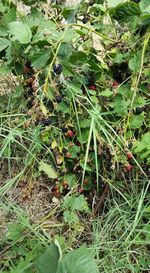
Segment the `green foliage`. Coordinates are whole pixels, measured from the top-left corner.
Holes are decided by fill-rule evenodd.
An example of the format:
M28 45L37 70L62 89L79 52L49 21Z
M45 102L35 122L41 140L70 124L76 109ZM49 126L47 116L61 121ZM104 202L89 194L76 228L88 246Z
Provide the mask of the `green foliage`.
M9 34L13 36L13 38L12 38L14 41L17 40L22 44L26 44L30 43L32 37L32 33L28 25L23 23L24 22L15 21L17 22L11 22L9 25Z
M51 244L50 246L42 256L36 261L35 266L38 273L46 273L44 272L51 273L56 273L57 271L57 269L59 258L60 257L58 248L55 244Z
M8 47L10 43L8 39L2 38L0 38L0 51L2 51Z
M124 0L107 0L108 6L108 7L113 8L119 5L120 4L124 3L126 1Z
M141 67L141 52L137 52L137 54L132 57L129 61L129 68L134 72L139 72Z
M64 221L68 224L70 225L74 223L78 223L79 221L79 219L77 213L80 212L89 212L89 209L86 198L83 195L77 196L73 194L70 196L65 196L64 199L62 207L64 211Z
M36 263L36 268L38 273L45 273L43 272L52 273L63 273L67 272L74 273L82 273L86 272L88 273L93 272L98 273L99 271L95 261L90 255L87 248L83 246L78 249L74 250L69 253L65 255L59 261L59 254L57 246L56 247L53 243L51 245L43 256L39 258L37 262Z
M41 161L39 165L39 169L40 173L42 171L46 174L48 174L46 175L50 178L54 178L53 179L57 178L57 174L50 165L45 163L42 161Z
M150 14L150 0L145 1L147 0L141 0L139 5L142 13L149 14Z
M142 159L146 159L147 157L147 161L149 165L150 163L150 133L147 133L143 134L143 135L140 141L135 142L134 148L134 152Z
M82 1L77 5L68 7L63 1L52 1L48 4L44 1L23 1L31 11L25 15L20 11L19 2L2 0L0 4L0 145L0 154L2 162L2 173L0 194L6 204L8 199L19 204L31 216L31 222L23 216L13 223L16 217L12 218L12 224L8 226L8 231L3 239L2 268L3 272L76 273L98 272L97 266L85 246L67 252L86 241L89 245L92 240L90 233L92 220L98 212L101 216L98 220L102 228L98 231L94 254L99 262L100 272L140 272L147 267L148 248L145 238L149 238L149 223L143 228L144 206L149 209L149 197L147 197L150 157L149 140L149 118L150 102L149 98L150 82L149 64L150 40L149 30L150 18L149 1L104 0ZM50 236L62 238L64 254L62 258L59 244L52 244ZM40 217L36 219L35 204L39 204ZM143 248L146 255L146 261L142 258ZM145 220L149 221L148 211ZM94 216L89 218L90 211ZM113 197L115 201L111 208Z
M138 4L131 2L129 3L125 3L117 7L114 12L114 18L121 23L127 22L131 22L130 23L135 21L137 24L140 13L140 9Z

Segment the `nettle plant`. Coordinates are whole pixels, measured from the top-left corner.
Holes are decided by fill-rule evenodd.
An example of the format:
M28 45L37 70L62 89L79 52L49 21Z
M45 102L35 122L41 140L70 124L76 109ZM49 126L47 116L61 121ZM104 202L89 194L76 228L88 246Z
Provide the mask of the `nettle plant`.
M20 111L25 114L20 120L20 125L27 129L31 127L38 140L38 144L35 148L33 157L29 162L39 166L39 174L44 171L55 183L52 193L57 197L73 188L78 188L80 193L93 190L101 191L103 183L114 181L123 171L127 176L131 171L140 167L135 165L138 159L141 164L148 164L149 149L141 158L141 150L136 147L137 140L143 143L142 132L148 137L149 117L149 100L148 93L150 88L149 71L149 40L150 0L132 1L113 0L82 1L74 7L68 7L58 1L51 1L51 5L43 1L22 1L30 8L27 16L17 9L18 1L16 5L9 1L2 0L0 6L1 19L0 24L0 57L2 61L0 72L3 77L12 72L20 81L20 85L11 93L9 101L10 109L16 112ZM2 96L2 100L4 111L7 103L6 97ZM127 153L134 153L129 160Z

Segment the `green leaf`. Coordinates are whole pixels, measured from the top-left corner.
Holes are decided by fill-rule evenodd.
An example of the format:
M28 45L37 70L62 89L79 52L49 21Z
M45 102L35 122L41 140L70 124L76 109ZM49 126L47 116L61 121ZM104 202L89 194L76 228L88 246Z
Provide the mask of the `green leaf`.
M83 119L80 124L80 127L83 128L89 128L90 124L91 124L91 120L89 119Z
M145 134L142 136L142 137L141 141L137 143L137 146L135 150L136 152L140 152L145 149L149 149L150 151L150 133L149 132Z
M147 15L147 14L143 16L141 16L140 20L141 18L140 23L142 25L149 25L150 23L150 14Z
M75 211L65 210L63 214L63 216L64 222L70 225L74 223L78 223L79 221L79 219L77 213L73 212Z
M85 195L75 196L77 195L74 195L70 196L65 196L64 198L63 207L64 209L68 209L72 211L89 211L88 205L85 197L83 196Z
M10 45L10 41L9 40L4 38L0 38L0 52L6 48Z
M129 68L134 72L139 72L140 71L141 63L141 51L139 51L134 57L129 60Z
M68 60L70 57L72 53L72 45L69 43L63 42L65 43L62 43L59 49L58 53L58 57L63 60L66 59L64 60Z
M3 13L7 10L6 6L4 6L1 2L0 5L0 12Z
M121 4L127 1L125 0L107 0L107 3L109 8L113 8L119 5L120 4Z
M21 44L25 44L30 43L32 37L32 33L28 25L23 23L24 22L15 21L17 22L11 22L9 25L9 31L10 35L12 35L14 39L19 41Z
M4 19L3 21L3 17L0 21L0 36L2 36L3 37L8 35L8 32L7 23Z
M68 89L74 94L82 94L81 85L82 84L75 83L73 84L69 83L68 85Z
M142 13L149 14L150 14L150 0L143 0L141 1L140 1L139 5Z
M72 29L67 29L67 30L63 39L63 42L69 43L70 42L74 39L75 39L75 35L78 35L74 33Z
M60 256L58 247L54 244L51 244L51 245L47 250L44 255L41 256L35 263L35 267L38 273L56 273L57 269L57 267L59 259Z
M136 3L130 2L131 3L126 2L128 3L125 3L117 7L114 11L114 18L121 23L124 22L130 23L134 25L136 25L139 21L139 17L141 13L140 10L139 5Z
M73 188L75 185L76 187L77 179L75 174L68 174L64 176L64 181L66 181L70 188Z
M64 101L63 101L60 103L59 104L57 107L58 111L59 111L66 114L69 113L70 113L70 109L68 103Z
M29 56L29 58L32 64L32 66L36 68L36 69L40 69L44 67L46 64L50 56L51 50L49 49L47 50L41 50L38 52L33 53L33 56Z
M93 259L89 253L88 248L87 250L86 246L83 246L78 249L72 251L63 257L58 266L58 268L57 273L99 273L98 267L95 260ZM44 273L48 273L48 270L47 272Z
M42 161L41 161L39 165L39 171L43 171L46 175L47 174L48 177L53 179L57 178L57 174L49 164L45 163Z
M102 96L109 97L113 94L112 90L111 92L108 88L106 89L99 94Z
M144 121L144 113L139 114L141 115L133 116L130 123L130 128L133 129L140 128L142 125Z
M116 63L120 64L126 60L127 60L128 56L129 58L129 53L128 52L123 54L121 53L117 53L114 59L113 58L114 63Z

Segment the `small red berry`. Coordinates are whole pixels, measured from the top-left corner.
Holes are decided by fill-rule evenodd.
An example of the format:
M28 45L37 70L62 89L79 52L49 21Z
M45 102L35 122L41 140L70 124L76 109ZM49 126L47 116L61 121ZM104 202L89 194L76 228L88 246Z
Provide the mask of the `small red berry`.
M55 190L53 191L55 191L59 190L59 186L56 184L53 189Z
M130 160L134 157L133 156L131 153L126 153L128 154L126 155L128 160Z
M55 190L53 193L53 194L55 197L59 197L60 195L60 191L59 190Z
M88 180L86 179L84 179L83 184L86 185L88 184Z
M118 87L119 84L118 81L113 81L112 87L113 86L114 87Z
M79 194L80 193L84 192L84 188L81 187L79 190Z
M66 157L69 158L71 158L71 154L70 153L66 153Z
M68 183L64 181L62 184L62 185L65 190L68 186Z
M67 136L71 138L75 135L74 134L73 131L69 130L67 133Z
M96 86L97 85L94 84L90 85L89 89L90 88L92 90L96 90Z
M128 172L132 170L133 166L130 164L129 164L125 166L126 171L128 171Z

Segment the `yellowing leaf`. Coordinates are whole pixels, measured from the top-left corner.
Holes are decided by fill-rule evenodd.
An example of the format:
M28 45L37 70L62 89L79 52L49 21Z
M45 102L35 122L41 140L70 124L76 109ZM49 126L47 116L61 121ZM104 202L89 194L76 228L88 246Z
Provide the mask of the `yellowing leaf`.
M59 166L63 161L63 157L59 155L57 156L56 157L56 161Z
M57 147L57 142L54 140L51 145L51 148L54 149Z
M47 117L47 110L42 101L40 104L40 106L42 111L45 117L46 115Z
M51 165L48 164L43 162L42 160L39 165L39 171L43 171L49 178L56 179L57 178L57 174L51 166Z

